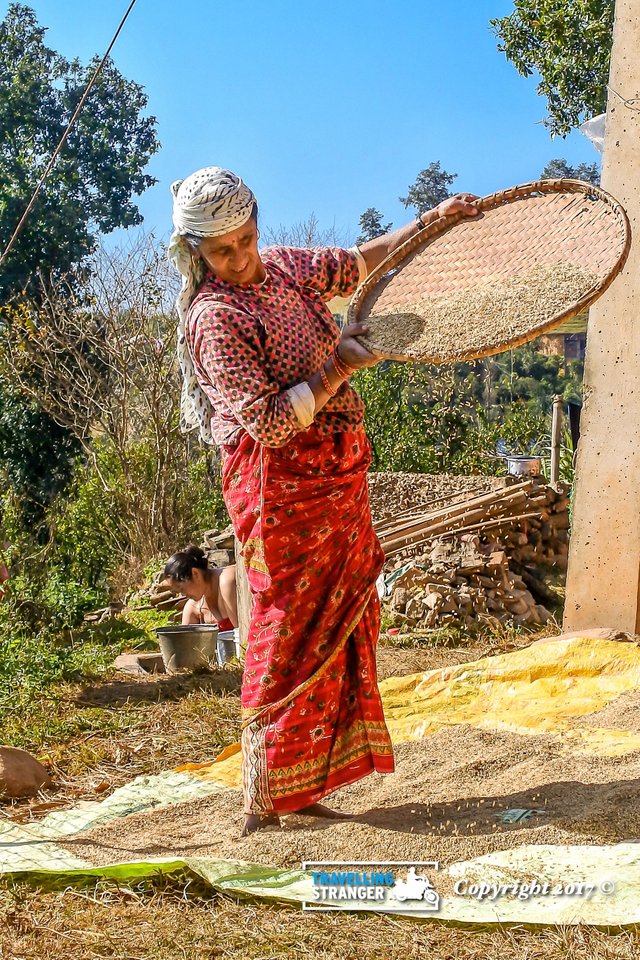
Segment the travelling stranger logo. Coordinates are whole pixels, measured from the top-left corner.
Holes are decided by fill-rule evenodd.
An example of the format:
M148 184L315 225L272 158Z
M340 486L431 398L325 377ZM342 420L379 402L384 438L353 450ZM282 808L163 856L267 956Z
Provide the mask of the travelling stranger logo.
M302 864L311 881L311 895L303 904L303 909L312 911L354 909L394 911L437 912L440 906L440 897L434 885L433 874L440 867L436 861L413 862L402 861L371 863L367 862L344 862L309 861Z

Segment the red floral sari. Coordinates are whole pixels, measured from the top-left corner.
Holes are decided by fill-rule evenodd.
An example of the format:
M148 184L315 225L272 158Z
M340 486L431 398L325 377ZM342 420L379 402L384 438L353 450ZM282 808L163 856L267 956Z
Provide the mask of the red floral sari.
M293 812L374 771L390 773L394 770L392 746L384 720L376 675L375 650L379 627L379 605L375 584L384 556L371 525L366 476L370 458L370 447L363 430L321 436L314 425L277 449L261 445L245 433L237 447L224 447L223 491L236 533L242 544L253 601L242 690L243 783L246 813Z

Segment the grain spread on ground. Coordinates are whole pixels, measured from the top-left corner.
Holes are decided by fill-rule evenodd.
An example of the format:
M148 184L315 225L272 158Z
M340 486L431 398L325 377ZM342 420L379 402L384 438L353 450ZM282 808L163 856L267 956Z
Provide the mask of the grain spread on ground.
M299 868L304 860L407 861L437 860L443 865L526 844L608 844L637 838L640 828L640 787L637 752L614 758L568 753L559 737L552 734L529 736L506 732L491 732L464 725L443 728L421 741L401 744L395 748L396 772L391 775L373 775L332 795L331 805L357 815L355 820L334 823L292 815L282 818L282 828L241 839L242 807L240 791L225 790L211 796L129 816L61 842L75 855L96 864L164 856L200 856L243 860L275 866ZM603 712L576 720L576 727L619 726L640 709L640 693L634 691L607 705ZM499 815L513 808L542 811L519 823L503 823Z
M362 320L369 326L369 334L361 341L375 352L417 361L444 361L476 355L531 338L593 288L601 280L596 273L569 263L559 263L552 265L539 265L506 278L484 280L464 290L427 297L395 311L373 312Z

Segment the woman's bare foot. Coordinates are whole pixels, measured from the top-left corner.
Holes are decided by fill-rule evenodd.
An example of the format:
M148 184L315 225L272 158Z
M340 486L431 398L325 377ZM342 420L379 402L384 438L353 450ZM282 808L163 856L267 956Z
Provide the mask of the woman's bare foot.
M314 803L292 812L298 815L337 820L345 820L352 819L355 815L346 813L341 811L335 810L321 803Z
M243 828L241 833L241 837L245 837L260 830L275 826L280 827L280 822L279 818L276 814L266 815L260 815L246 814Z

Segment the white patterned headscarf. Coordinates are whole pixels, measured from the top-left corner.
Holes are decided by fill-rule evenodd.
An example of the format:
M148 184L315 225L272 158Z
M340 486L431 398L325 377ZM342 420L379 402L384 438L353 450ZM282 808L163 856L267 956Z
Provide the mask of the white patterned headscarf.
M214 444L210 424L212 412L210 401L199 385L186 339L186 320L188 311L203 278L205 267L202 260L192 256L184 238L185 234L198 237L211 237L220 236L242 226L251 216L255 202L254 194L234 173L221 167L210 166L196 172L184 180L172 183L174 231L169 242L168 257L183 276L182 286L177 302L179 319L177 345L177 353L183 377L180 418L181 429L185 432L197 428L203 441L209 444Z

